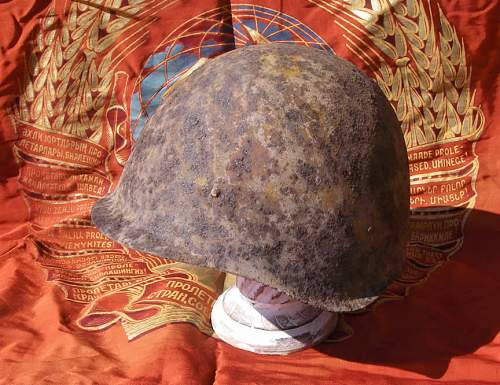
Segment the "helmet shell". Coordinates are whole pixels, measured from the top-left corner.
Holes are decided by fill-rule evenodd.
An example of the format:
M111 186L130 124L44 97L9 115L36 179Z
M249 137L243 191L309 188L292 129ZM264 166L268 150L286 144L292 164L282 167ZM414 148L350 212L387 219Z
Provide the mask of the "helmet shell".
M215 268L259 281L302 301L330 311L348 311L362 308L374 300L400 274L405 256L409 202L409 181L406 149L399 124L390 105L376 84L349 62L316 49L286 44L266 44L237 49L211 60L176 85L143 130L115 191L98 202L92 210L92 220L103 233L127 246L191 264Z

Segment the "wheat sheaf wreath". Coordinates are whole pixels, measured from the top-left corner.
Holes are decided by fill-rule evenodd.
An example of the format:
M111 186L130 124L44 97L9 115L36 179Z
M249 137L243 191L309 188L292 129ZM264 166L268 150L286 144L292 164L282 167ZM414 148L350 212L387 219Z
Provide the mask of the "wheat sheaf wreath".
M371 51L374 55L369 55L366 51L366 43L353 37L352 28L341 27L346 31L347 47L369 67L374 70L374 76L386 96L392 103L402 127L408 150L432 143L441 142L458 137L470 140L478 139L484 127L484 116L480 108L474 105L475 92L471 92L470 80L471 70L467 67L464 42L459 40L456 32L438 5L432 6L431 0L368 0L325 1L309 0L328 11L335 11L341 3L353 14L365 29L366 41L370 41L381 52ZM387 61L392 61L396 67L391 66Z
M484 117L480 108L474 105L474 95L470 86L470 69L467 65L464 44L439 7L437 15L433 14L430 0L330 0L307 0L337 17L333 21L344 30L347 48L371 69L378 84L393 105L401 123L408 149L457 137L477 139L484 126ZM72 3L63 24L57 17L54 9L50 9L42 20L39 33L35 36L33 49L26 61L26 75L20 84L21 91L15 114L18 119L43 127L98 141L107 98L113 77L113 71L124 58L114 45L122 34L140 24L149 24L155 20L148 14L146 20L141 19L148 1L130 1L128 6L120 7L121 0L90 2L79 0Z
M479 138L485 125L483 112L475 102L475 91L471 90L471 70L466 61L465 46L437 3L427 0L306 0L332 15L332 21L344 31L343 37L347 49L364 64L392 104L401 125L407 147L410 151L458 140L473 142ZM109 125L104 124L115 74L127 55L146 41L145 29L158 20L157 15L177 1L128 0L122 7L122 0L101 0L97 1L75 0L65 9L63 17L53 7L49 9L33 36L33 45L25 61L25 77L21 79L19 100L13 111L14 120L22 124L29 124L44 130L62 133L101 144L112 152L115 147L114 136ZM385 296L379 303L389 299ZM475 203L472 199L468 207Z

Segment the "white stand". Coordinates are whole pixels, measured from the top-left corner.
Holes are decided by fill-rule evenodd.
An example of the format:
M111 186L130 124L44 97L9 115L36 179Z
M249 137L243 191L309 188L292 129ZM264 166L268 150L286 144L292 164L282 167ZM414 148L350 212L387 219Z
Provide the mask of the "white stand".
M326 312L290 298L277 290L249 279L238 277L235 285L226 290L215 302L211 315L213 328L218 337L224 341L240 349L262 354L284 355L310 347L320 342L333 332L337 322L337 317L335 313Z

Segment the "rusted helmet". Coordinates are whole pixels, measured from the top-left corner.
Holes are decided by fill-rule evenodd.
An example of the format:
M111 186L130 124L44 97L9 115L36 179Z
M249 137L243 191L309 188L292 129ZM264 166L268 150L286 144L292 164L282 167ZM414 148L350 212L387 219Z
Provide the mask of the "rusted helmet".
M376 85L349 62L316 49L286 44L266 44L237 49L209 61L174 88L143 130L115 191L98 202L92 212L93 221L106 235L129 247L192 264L211 267L261 282L304 302L331 311L347 311L361 308L373 301L400 273L404 261L409 203L409 182L406 150L399 124L389 103Z

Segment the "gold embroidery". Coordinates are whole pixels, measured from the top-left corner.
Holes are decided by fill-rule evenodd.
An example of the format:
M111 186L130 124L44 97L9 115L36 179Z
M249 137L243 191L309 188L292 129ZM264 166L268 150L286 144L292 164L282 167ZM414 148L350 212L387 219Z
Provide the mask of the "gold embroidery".
M369 41L397 65L392 67L379 53L366 53L366 43L357 38L355 29L344 16L336 22L346 33L345 37L352 43L348 47L351 52L368 64L373 71L376 80L388 99L393 103L398 119L400 120L408 149L412 149L438 142L444 142L457 137L474 140L479 137L484 127L484 116L480 108L474 105L475 92L471 92L470 78L471 70L467 67L464 43L460 41L455 30L438 6L439 24L435 26L432 8L429 0L409 0L404 2L397 0L355 0L337 1L309 0L331 13L342 8L343 14L347 8L365 29L364 38Z
M113 71L108 71L111 57L109 53L102 58L102 54L116 42L125 28L133 20L122 16L139 11L140 7L122 7L120 12L115 12L112 21L109 13L97 8L72 2L68 12L68 19L63 21L56 15L54 8L50 10L40 25L40 29L35 39L35 44L27 65L28 69L23 85L24 91L20 93L19 107L15 114L17 118L26 122L50 129L66 133L82 138L96 139L96 134L100 131L105 110L106 98L112 83ZM102 32L105 36L99 37Z
M474 182L477 175L478 163L472 142L478 138L484 127L484 117L480 108L475 105L463 43L438 6L432 7L428 0L329 0L308 0L333 15L332 20L343 29L346 47L368 68L393 105L402 125L412 164L412 184L414 204L413 243L409 251L409 260L417 260L420 267L410 265L399 283L388 290L381 300L397 299L406 294L409 286L420 282L439 264L461 246L463 236L461 227L467 215L462 211L457 214L444 211L418 218L418 209L442 203L473 207L475 198ZM169 0L152 1L130 0L123 7L120 0L89 1L79 0L71 3L63 21L51 8L33 39L33 53L26 60L27 69L15 115L19 122L45 132L43 143L36 142L34 136L18 144L18 155L25 163L35 158L63 169L73 169L83 163L102 162L95 154L90 159L60 156L57 147L42 147L48 139L65 144L68 137L84 139L86 148L91 140L104 152L114 150L117 163L124 165L130 145L128 141L128 109L123 84L128 85L129 74L117 70L118 65L135 49L145 41L149 25L156 20L153 16L174 2ZM194 315L196 311L165 303L146 304L154 297L142 298L146 285L164 285L164 294L181 301L187 298L169 289L170 276L181 272L194 280L212 282L217 273L142 254L138 258L126 249L99 251L102 241L87 240L89 249L76 251L80 244L71 240L56 245L36 233L40 254L40 261L60 284L69 300L82 303L92 302L79 320L80 328L97 331L120 320L130 339L170 321L189 321L209 333L208 320ZM94 200L82 200L83 193L99 196L106 192L88 184L80 184L78 194L59 196L59 188L36 176L38 162L24 172L25 199L35 219L31 225L54 228L89 227L88 212ZM86 273L99 275L103 266L129 263L139 260L145 263L152 274L132 279L119 270L107 283L85 281ZM111 296L128 298L124 309L106 308L98 299ZM175 43L184 24L163 40L161 44ZM263 43L263 33L247 29L254 42ZM235 41L242 44L241 32L235 30ZM114 149L117 135L123 139L118 149ZM426 200L425 193L430 191L434 200ZM439 156L435 149L450 152ZM219 24L220 19L202 19ZM53 225L63 217L64 223Z

